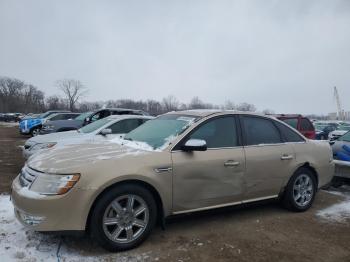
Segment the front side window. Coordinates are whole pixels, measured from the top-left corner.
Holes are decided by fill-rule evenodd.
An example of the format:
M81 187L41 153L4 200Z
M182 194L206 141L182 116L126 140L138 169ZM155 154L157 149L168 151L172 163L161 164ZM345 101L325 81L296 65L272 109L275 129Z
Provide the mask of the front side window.
M136 128L143 123L141 119L127 119L116 122L109 127L112 131L112 134L124 134L128 133Z
M228 116L226 117L221 117L210 120L205 123L201 125L193 132L189 136L186 140L193 139L198 139L205 140L208 148L217 148L230 147L234 147L238 145L238 140L234 116Z
M278 130L273 123L272 120L259 117L243 116L243 123L245 138L245 144L248 145L272 144L283 142L281 138L280 134Z

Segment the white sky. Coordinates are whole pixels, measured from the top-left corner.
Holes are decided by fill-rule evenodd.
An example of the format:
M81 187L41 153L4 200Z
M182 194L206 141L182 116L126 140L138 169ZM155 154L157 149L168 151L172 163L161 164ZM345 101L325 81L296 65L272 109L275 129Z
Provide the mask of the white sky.
M87 101L125 98L142 99L152 98L159 99L173 93L180 101L187 102L195 95L207 102L221 104L230 99L236 103L247 102L255 104L259 110L269 108L281 113L325 113L336 110L332 86L337 85L345 111L350 109L350 1L345 0L293 1L266 0L262 1L235 1L231 0L189 1L131 1L34 1L0 0L0 75L19 78L35 85L48 95L59 94L53 83L59 78L73 78L81 80L90 90Z

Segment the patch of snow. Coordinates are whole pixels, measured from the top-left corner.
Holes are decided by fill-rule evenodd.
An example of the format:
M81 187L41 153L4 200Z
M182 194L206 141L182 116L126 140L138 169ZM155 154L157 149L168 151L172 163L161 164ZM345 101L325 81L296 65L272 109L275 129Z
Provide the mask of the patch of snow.
M151 146L148 144L144 142L134 141L126 140L119 138L115 138L109 141L115 143L116 143L120 145L125 146L136 149L147 151L162 151L159 149L155 149Z
M317 216L324 220L326 220L332 222L336 222L343 223L349 221L350 221L350 196L347 194L336 191L329 191L329 193L336 195L341 196L344 198L341 202L321 210L316 213Z
M71 247L72 241L67 237L64 242L59 235L51 234L44 234L32 231L26 228L17 221L15 217L12 204L8 195L0 195L0 260L5 262L12 261L43 261L47 262L56 261L70 261L74 262L83 261L120 261L152 261L151 252L141 252L132 251L120 253L101 252L101 249L96 250L95 255L91 247L83 247L87 250L78 250Z

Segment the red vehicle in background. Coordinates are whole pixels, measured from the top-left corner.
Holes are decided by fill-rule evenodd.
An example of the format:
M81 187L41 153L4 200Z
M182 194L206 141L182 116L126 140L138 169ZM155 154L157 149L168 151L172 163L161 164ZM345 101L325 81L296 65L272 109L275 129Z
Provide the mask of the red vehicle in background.
M296 129L301 133L307 138L311 139L315 139L316 138L316 134L315 129L312 123L308 118L301 115L295 114L276 114L272 115L274 116L278 119L286 123Z

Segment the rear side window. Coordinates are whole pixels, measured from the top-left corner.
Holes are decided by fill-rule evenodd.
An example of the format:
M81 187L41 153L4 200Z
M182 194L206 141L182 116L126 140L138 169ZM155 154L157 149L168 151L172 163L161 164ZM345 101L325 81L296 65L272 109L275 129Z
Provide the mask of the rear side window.
M282 135L285 140L285 142L304 142L304 139L298 134L295 131L288 127L283 124L276 121L275 123L278 127L279 128Z
M244 129L245 141L246 145L272 144L279 143L283 142L280 135L279 131L276 127L271 120L259 117L243 116L243 125Z
M312 124L308 119L304 118L302 118L301 121L301 130L306 131L313 131L314 129L313 125Z
M282 121L294 128L297 129L298 119L296 118L288 118L286 119L281 119Z
M208 148L214 148L233 147L237 146L238 142L235 122L235 118L232 116L228 116L226 117L221 117L212 119L201 125L189 136L187 140L190 139L198 139L205 140Z

